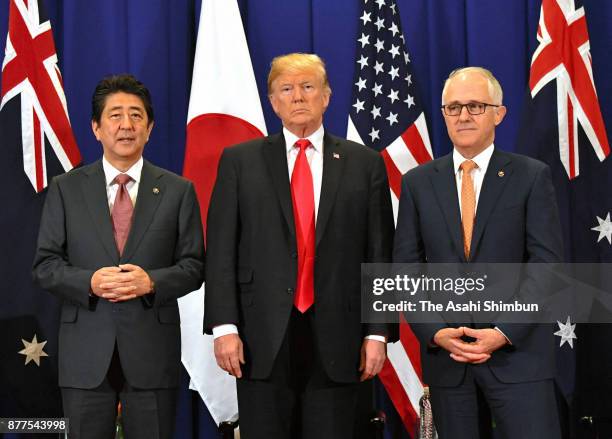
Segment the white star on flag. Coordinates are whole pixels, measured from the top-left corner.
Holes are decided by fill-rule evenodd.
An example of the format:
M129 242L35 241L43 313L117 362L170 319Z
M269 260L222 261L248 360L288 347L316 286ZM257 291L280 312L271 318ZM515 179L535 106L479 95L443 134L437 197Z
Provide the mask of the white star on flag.
M378 138L379 138L379 130L372 128L371 132L370 133L371 140L373 141Z
M378 39L375 45L377 52L384 50L384 42L382 40Z
M398 123L398 115L392 112L390 112L389 116L385 119L389 121L390 126L391 126L395 123Z
M30 361L34 361L38 367L40 364L40 358L48 356L48 355L43 349L47 342L48 341L44 341L39 343L37 340L37 336L35 333L31 342L29 342L23 339L21 340L25 348L17 353L27 356L25 357L25 365L27 365Z
M392 44L391 50L390 48L389 52L392 56L392 57L394 60L396 56L399 56L399 46L393 45Z
M362 16L359 19L363 21L363 25L366 25L367 22L371 22L371 13L368 13L364 11Z
M375 64L374 69L376 72L376 74L379 74L384 71L384 67L383 69L384 64L381 62L376 61Z
M407 104L409 108L413 106L414 104L414 98L409 94L404 102Z
M568 316L565 324L558 321L557 323L560 329L553 334L561 338L559 347L562 347L564 343L568 343L573 350L573 340L578 338L574 333L576 324L571 324L570 316Z
M391 27L389 29L393 34L394 38L397 32L398 33L399 33L399 29L396 23L392 23Z
M380 17L379 17L376 22L375 24L377 27L378 31L380 31L383 27L384 29L384 19Z
M359 113L359 111L364 110L364 101L357 99L356 103L354 104L353 105L353 106L356 110L357 113Z
M599 232L599 236L598 237L597 242L599 242L605 237L612 246L612 224L609 211L606 217L607 218L603 219L598 216L596 217L600 225L591 228L591 230Z
M362 33L361 38L356 41L359 41L361 44L362 48L369 44L369 35L366 35Z
M361 68L362 69L367 66L368 62L368 58L362 55L359 61L356 62L359 64L360 64Z
M392 81L393 80L398 76L399 76L399 68L397 67L391 67L390 71L388 73L391 77Z
M377 83L376 82L372 90L375 96L377 96L382 93L382 85Z
M371 111L372 116L374 120L378 117L380 117L380 107L374 106L373 107Z
M387 97L390 99L392 104L396 101L394 100L399 100L398 94L399 92L395 90L391 89L390 93Z
M359 89L359 91L366 87L366 79L360 78L359 78L358 82L355 83L355 84Z

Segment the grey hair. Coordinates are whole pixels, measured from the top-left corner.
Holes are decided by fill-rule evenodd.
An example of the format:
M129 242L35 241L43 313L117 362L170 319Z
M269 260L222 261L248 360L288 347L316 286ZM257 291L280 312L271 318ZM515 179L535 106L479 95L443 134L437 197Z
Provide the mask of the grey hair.
M503 101L503 91L499 82L492 73L491 71L482 67L473 66L469 67L464 67L453 70L445 81L442 93L442 104L444 104L444 97L451 79L459 75L467 73L479 73L488 80L488 89L489 95L495 105L502 105Z

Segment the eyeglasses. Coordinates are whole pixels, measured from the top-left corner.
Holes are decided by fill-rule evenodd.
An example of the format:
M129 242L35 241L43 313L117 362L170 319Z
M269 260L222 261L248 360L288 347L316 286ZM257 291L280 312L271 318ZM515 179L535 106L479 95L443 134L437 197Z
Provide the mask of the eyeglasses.
M442 105L441 107L443 110L445 115L450 116L456 116L460 115L464 107L466 107L469 114L472 115L478 115L482 114L486 111L486 107L492 107L496 108L501 106L492 104L477 102L469 102L471 103L463 104L455 103L447 105Z

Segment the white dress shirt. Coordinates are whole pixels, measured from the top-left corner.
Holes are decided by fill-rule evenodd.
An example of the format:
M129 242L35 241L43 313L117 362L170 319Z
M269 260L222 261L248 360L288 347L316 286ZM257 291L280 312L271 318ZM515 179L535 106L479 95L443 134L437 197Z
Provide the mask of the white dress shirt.
M322 124L318 129L305 139L309 140L312 146L306 148L306 156L310 167L313 180L314 201L315 215L315 225L316 222L320 198L323 169L323 146L324 129ZM287 159L289 178L291 181L294 166L299 152L299 148L295 147L295 143L301 138L291 132L283 126L283 133L285 140L287 152ZM226 335L239 333L235 324L223 324L213 328L213 337L216 338ZM364 338L375 340L382 342L386 342L385 336L369 335Z
M132 180L126 184L126 188L132 201L133 206L135 206L143 164L143 159L142 157L125 172L120 171L113 167L104 156L102 161L106 182L106 189L109 206L109 210L111 213L119 186L119 184L113 182L117 175L124 173L130 176Z

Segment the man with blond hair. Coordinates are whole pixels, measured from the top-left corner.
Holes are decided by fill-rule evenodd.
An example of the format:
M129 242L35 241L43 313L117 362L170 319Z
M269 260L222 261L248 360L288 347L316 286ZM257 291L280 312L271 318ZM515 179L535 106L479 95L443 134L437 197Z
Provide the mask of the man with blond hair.
M373 378L381 369L386 357L386 342L395 337L388 325L362 325L360 310L360 263L365 262L390 262L393 230L392 210L386 172L381 156L367 147L335 137L323 129L323 115L329 103L331 92L323 61L316 55L295 53L275 58L272 62L268 82L270 104L284 125L281 133L227 148L222 155L208 213L207 232L208 264L204 327L215 336L215 354L219 366L237 378L241 435L246 438L353 438L358 382Z
M409 171L403 178L393 256L395 263L516 263L559 262L562 254L561 231L549 167L539 161L497 149L494 145L495 130L506 114L501 86L488 69L469 67L453 71L445 83L442 98L442 111L454 149L452 153ZM441 439L479 439L481 394L490 409L499 437L529 439L560 438L553 384L554 362L553 328L549 325L511 324L500 322L465 324L441 320L437 323L413 325L413 329L420 340L424 379L430 386L434 420Z

